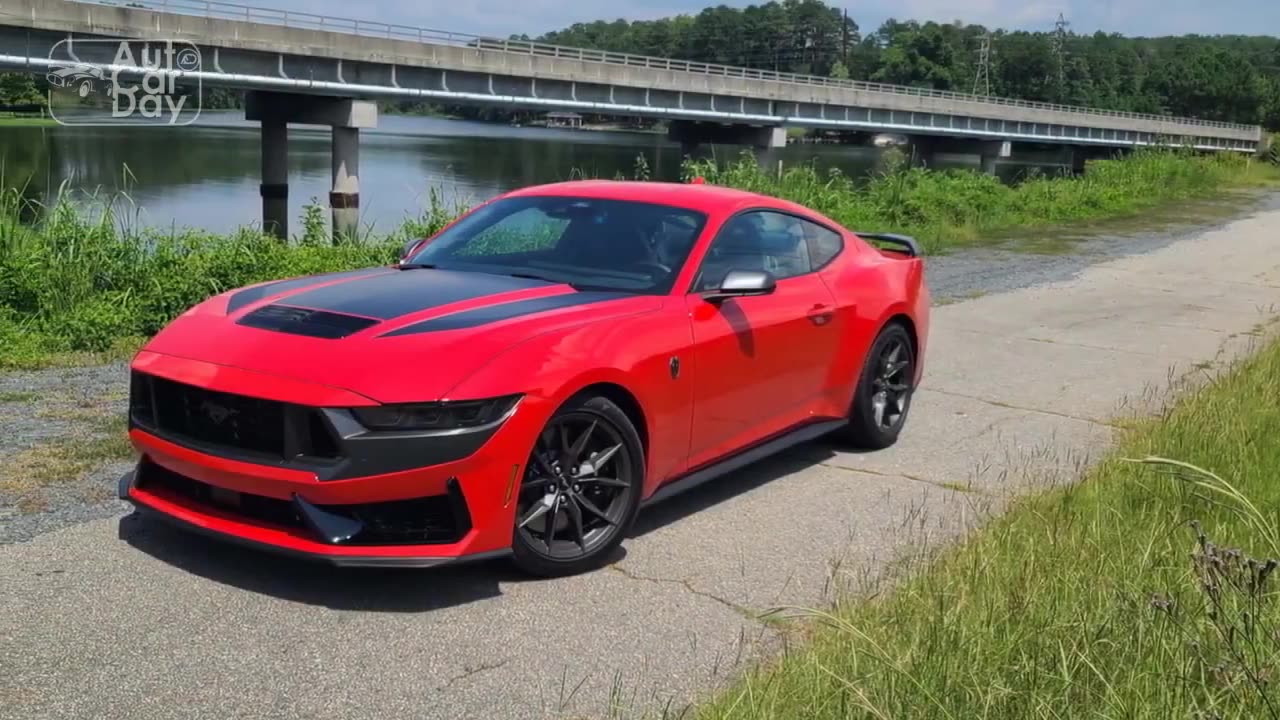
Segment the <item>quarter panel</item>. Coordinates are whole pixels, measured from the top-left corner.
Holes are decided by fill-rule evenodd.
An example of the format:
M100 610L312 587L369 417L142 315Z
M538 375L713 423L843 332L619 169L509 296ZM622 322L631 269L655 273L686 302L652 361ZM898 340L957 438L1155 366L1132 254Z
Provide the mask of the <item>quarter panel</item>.
M905 315L915 323L921 358L927 341L929 295L923 281L923 266L921 260L890 258L872 250L857 253L819 273L836 297L838 312L842 317L843 334L838 355L833 359L827 383L830 403L846 408L851 399L869 349L880 329L895 315ZM864 247L860 241L855 240L849 244L860 249ZM917 375L923 362L917 359Z

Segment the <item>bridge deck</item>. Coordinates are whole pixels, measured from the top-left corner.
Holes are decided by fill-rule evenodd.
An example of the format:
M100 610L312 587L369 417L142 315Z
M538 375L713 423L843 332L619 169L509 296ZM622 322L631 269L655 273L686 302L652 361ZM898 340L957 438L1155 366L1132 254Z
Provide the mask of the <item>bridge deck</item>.
M365 97L409 97L440 102L478 103L766 125L788 125L1113 146L1136 146L1170 141L1209 150L1255 151L1264 138L1261 127L1210 121L1083 108L632 55L562 47L202 0L142 0L129 7L74 0L10 0L0 19L0 66L43 72L54 44L70 36L182 39L198 44L205 54L200 80L205 84Z

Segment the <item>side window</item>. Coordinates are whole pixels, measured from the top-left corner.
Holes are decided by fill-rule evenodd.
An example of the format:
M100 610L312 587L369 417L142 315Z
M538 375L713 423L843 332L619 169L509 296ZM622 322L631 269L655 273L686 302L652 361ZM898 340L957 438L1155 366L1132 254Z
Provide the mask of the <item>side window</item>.
M821 269L837 256L843 249L843 238L837 233L823 226L808 222L802 221L805 228L810 260L813 270Z
M722 227L709 248L693 291L701 292L719 287L725 276L732 270L769 271L778 281L811 272L810 247L805 226L812 224L787 214L765 211L752 211L734 217Z

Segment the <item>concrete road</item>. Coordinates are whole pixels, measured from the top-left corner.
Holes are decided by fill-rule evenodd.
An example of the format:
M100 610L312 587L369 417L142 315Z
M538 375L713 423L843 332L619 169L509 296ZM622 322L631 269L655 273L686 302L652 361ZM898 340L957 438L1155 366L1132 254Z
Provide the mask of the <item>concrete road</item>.
M678 709L783 642L779 629L752 616L777 604L821 604L834 591L874 579L890 560L953 536L1015 493L1046 483L1071 481L1109 443L1117 417L1154 408L1174 385L1246 350L1280 303L1280 213L1271 209L1146 254L1107 260L1064 280L936 308L926 377L901 444L886 452L854 455L816 443L759 464L644 514L622 557L610 569L571 579L528 582L500 564L437 572L352 572L301 565L194 539L126 517L80 524L0 549L0 716L7 718L454 718L599 717L612 710Z

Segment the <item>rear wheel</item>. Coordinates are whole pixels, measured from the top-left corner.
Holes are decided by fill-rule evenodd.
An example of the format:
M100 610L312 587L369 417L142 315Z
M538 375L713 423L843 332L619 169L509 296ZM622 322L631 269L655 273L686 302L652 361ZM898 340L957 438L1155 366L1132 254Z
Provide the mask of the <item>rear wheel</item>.
M643 453L638 433L624 412L605 397L593 396L573 399L555 413L538 438L526 466L517 505L513 546L515 564L528 573L543 576L570 575L603 566L630 528L638 509L643 479Z
M883 449L895 444L906 421L914 389L916 360L910 335L904 326L898 323L891 323L882 330L871 347L856 388L849 416L849 423L841 432L841 439L860 449L874 450Z

